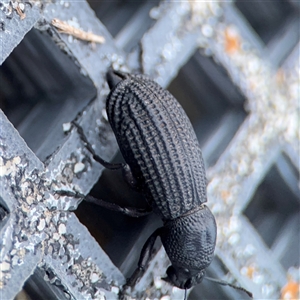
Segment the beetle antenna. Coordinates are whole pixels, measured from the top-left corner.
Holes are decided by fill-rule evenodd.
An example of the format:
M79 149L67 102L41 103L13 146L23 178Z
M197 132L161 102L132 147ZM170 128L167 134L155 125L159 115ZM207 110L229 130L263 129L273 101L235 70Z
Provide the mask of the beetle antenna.
M185 288L184 300L188 299L187 298L187 288Z
M203 278L213 282L220 284L220 285L229 286L237 290L239 290L245 292L249 297L253 298L253 294L245 289L244 288L233 285L225 281L219 279L215 279L210 277L205 277Z

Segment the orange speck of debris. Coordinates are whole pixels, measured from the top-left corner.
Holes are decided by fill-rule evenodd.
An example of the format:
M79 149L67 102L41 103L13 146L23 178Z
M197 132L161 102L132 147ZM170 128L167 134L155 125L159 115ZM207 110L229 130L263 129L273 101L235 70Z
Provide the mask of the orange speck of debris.
M282 288L281 293L281 299L285 300L300 299L298 298L300 295L300 284L297 282L293 280L289 280L286 285Z
M225 190L224 189L221 193L221 195L222 199L226 200L230 195L230 192Z
M282 69L278 69L277 73L276 74L276 80L278 84L283 84L285 80L285 74L283 70Z
M255 269L254 267L248 267L247 272L247 276L250 278L252 278L254 273Z
M256 89L257 85L257 83L253 80L250 79L249 82L249 86L252 91Z
M225 50L228 54L232 54L236 52L236 51L240 49L240 38L237 32L236 31L231 29L232 28L227 28L225 31Z

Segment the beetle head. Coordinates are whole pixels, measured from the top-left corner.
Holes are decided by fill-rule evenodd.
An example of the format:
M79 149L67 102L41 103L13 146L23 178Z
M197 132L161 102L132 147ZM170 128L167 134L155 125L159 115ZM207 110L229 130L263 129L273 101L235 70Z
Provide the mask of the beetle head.
M179 288L184 289L188 289L202 282L203 279L205 275L205 270L201 270L200 272L194 272L189 270L189 269L177 267L177 268L172 265L167 270L167 277L162 279L165 281Z
M161 240L167 254L172 264L167 271L168 276L166 280L170 283L182 289L187 289L201 282L205 275L205 270L210 264L212 260L215 247L217 230L214 217L208 208L204 205L196 210L188 213L188 214L181 216L174 220L167 221L162 228L160 234Z

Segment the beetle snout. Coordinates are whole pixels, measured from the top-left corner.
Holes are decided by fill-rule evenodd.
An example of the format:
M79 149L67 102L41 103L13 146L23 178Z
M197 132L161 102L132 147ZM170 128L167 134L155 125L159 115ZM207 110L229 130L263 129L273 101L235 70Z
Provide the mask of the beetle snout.
M191 273L190 270L181 268L177 269L172 266L170 266L167 270L167 277L162 279L165 281L172 284L177 287L181 289L188 289L200 283L203 279L205 275L205 271L203 269L199 272L194 274L194 272Z
M173 284L175 286L182 289L189 289L191 286L192 288L192 280L191 280L189 271L187 269L181 270L177 270L172 266L170 266L167 270L167 277L162 279L169 283Z

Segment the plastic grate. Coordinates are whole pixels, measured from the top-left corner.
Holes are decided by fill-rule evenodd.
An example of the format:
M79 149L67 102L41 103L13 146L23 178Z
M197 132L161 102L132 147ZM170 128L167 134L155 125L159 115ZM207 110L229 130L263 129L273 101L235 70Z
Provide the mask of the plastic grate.
M59 189L76 190L84 194L91 193L109 201L137 205L143 200L123 185L121 174L105 171L92 159L80 140L76 131L68 128L67 123L76 118L99 155L109 161L119 151L104 111L108 87L105 81L106 70L111 65L117 69L146 73L163 86L168 87L182 103L191 118L203 149L208 168L208 204L214 213L218 223L218 240L215 260L207 271L210 276L226 280L252 291L257 299L300 297L296 287L299 282L299 217L297 213L299 209L299 21L297 17L299 6L295 1L278 1L258 3L260 10L243 1L210 1L206 2L186 1L144 1L135 6L130 2L90 2L93 9L85 2L62 1L46 4L38 1L32 6L21 1L1 1L0 9L1 79L0 149L1 153L0 168L1 191L0 218L0 294L3 299L37 298L80 299L117 299L117 293L136 265L142 245L160 221L154 218L135 221L97 208L70 197L59 197L54 192ZM163 248L158 244L156 253L133 294L137 298L183 299L184 292L170 286L161 280L169 263ZM217 297L224 299L246 299L245 295L228 288L216 286L204 281L191 292L189 299L210 299ZM66 22L73 27L106 38L103 44L90 43L60 32L51 24L54 18ZM265 14L266 4L273 13Z

